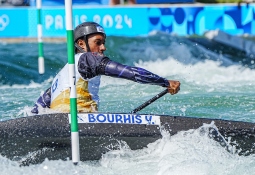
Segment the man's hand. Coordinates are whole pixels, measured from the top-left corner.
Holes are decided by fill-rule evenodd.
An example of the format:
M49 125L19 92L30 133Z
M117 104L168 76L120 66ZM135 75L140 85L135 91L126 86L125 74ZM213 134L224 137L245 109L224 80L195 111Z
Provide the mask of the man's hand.
M168 92L172 95L177 94L180 89L180 82L178 81L172 80L168 80L169 84L168 88L167 86Z

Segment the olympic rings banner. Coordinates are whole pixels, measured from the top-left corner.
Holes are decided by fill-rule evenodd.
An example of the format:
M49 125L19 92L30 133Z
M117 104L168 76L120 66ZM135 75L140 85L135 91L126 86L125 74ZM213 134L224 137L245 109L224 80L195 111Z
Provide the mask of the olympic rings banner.
M205 31L219 29L233 35L246 34L255 35L255 4L243 5L238 6L237 4L229 5L221 4L205 5L201 6L195 5L189 5L185 6L183 4L179 6L175 5L169 5L157 7L156 5L150 6L149 7L136 5L136 6L119 7L99 6L73 6L73 17L74 27L85 21L94 21L99 23L104 27L106 32L108 35L123 36L134 36L147 35L154 30L170 33L174 33L178 35L203 35ZM0 37L37 37L37 13L35 7L20 8L14 7L16 8L0 8ZM65 12L64 7L42 7L42 13L43 37L66 37L65 22Z

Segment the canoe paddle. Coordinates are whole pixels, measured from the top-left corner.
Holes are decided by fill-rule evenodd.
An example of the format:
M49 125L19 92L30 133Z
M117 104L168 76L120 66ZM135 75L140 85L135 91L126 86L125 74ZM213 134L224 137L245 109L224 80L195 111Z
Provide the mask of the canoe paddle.
M136 108L132 111L131 112L131 113L135 113L141 110L147 106L163 96L168 93L168 89L165 89L165 90L155 96L138 107Z

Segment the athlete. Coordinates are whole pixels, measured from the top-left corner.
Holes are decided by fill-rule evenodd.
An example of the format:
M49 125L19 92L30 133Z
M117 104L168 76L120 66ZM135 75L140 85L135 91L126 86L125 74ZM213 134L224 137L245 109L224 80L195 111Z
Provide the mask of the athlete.
M99 97L98 95L101 75L103 75L131 80L139 83L156 85L166 87L171 95L177 94L180 89L180 81L168 80L150 72L142 68L125 65L112 60L103 54L106 49L105 44L106 35L103 28L98 24L94 22L84 22L76 27L74 30L75 58L76 74L77 102L77 108L78 112L96 112L98 109L99 101ZM41 95L35 104L31 112L37 114L38 114L40 108L49 108L59 112L70 112L70 91L68 73L68 64L66 64L63 69L59 72L53 80L52 86Z

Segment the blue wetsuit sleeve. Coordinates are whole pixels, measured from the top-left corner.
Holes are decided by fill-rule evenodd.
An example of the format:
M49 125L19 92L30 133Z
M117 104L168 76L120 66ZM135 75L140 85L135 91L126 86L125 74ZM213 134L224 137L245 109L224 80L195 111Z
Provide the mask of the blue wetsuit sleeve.
M164 87L168 87L169 85L169 84L168 80L157 75L142 68L137 67L133 67L125 65L112 61L108 61L108 62L105 66L104 71L104 75L110 76L113 77L122 78L134 81L140 83L147 84L158 85Z
M78 62L78 70L81 75L84 79L92 78L98 75L105 75L118 78L122 78L134 81L140 83L158 85L164 87L168 87L169 83L167 79L161 77L146 70L138 67L133 67L124 65L113 61L109 59L109 58L96 53L90 52L88 52L81 55Z

